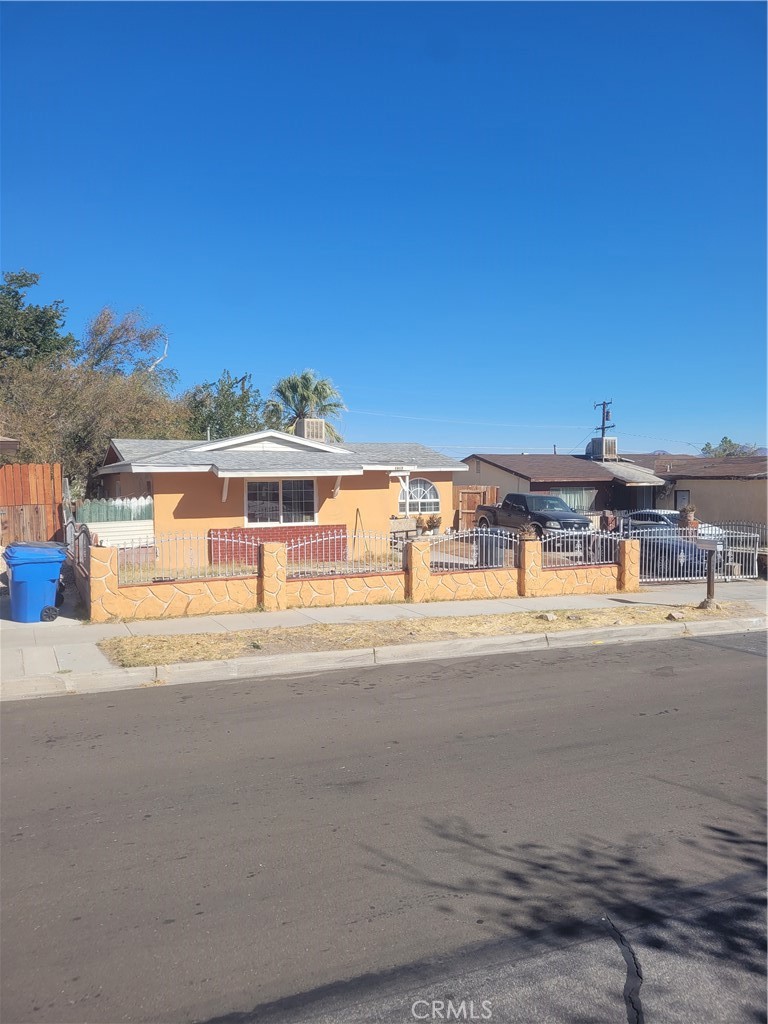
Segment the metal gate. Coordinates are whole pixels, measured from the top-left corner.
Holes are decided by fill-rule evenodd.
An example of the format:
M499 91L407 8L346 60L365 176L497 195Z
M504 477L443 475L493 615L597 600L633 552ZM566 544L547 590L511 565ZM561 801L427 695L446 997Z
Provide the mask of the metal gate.
M761 539L761 529L750 524L708 525L706 533L701 534L696 530L678 530L673 528L648 526L628 527L625 521L622 535L640 540L640 578L642 583L661 582L684 582L707 579L707 553L698 546L697 539L717 540L719 548L714 557L716 580L723 581L754 579L758 578L758 555Z

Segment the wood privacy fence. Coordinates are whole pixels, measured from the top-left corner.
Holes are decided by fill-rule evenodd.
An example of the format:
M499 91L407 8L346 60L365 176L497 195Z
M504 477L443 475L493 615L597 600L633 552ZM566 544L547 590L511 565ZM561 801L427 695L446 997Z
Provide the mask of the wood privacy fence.
M39 541L62 540L62 473L60 464L8 464L0 467L0 545L4 546L19 541Z

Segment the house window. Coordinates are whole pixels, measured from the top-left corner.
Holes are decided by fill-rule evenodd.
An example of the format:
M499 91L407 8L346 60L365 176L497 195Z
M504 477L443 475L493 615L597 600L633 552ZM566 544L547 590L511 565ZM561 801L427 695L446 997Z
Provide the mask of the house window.
M690 490L675 490L674 495L674 506L676 510L680 510L684 507L690 504Z
M246 520L249 524L266 523L311 523L315 521L315 495L314 480L288 480L284 481L251 481L246 484Z
M551 488L550 493L559 496L571 509L579 511L594 511L597 495L597 488L563 487L558 488Z
M435 486L426 479L416 478L409 481L408 493L401 487L399 499L399 512L408 514L413 513L419 514L428 513L435 513L440 511L440 503L439 494Z

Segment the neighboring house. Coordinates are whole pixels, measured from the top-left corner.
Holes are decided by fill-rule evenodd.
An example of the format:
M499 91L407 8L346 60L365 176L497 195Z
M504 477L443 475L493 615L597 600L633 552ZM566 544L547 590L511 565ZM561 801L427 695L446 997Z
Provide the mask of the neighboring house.
M560 496L571 508L587 511L597 511L608 508L629 510L653 507L654 490L666 482L645 467L637 465L629 459L617 459L602 461L586 456L558 455L537 455L473 454L464 460L469 468L467 483L498 486L502 496L509 492L550 494Z
M767 464L765 456L704 458L690 455L648 454L643 453L618 456L615 444L605 462L589 453L600 453L600 439L596 439L584 455L534 455L474 454L464 459L470 470L465 482L499 487L501 495L511 492L532 492L557 495L573 508L588 511L611 509L628 511L647 508L681 508L689 503L696 506L698 518L704 521L737 521L766 522Z
M662 454L664 455L633 455L632 459L665 480L665 487L658 492L655 508L679 509L688 504L696 505L697 517L703 521L740 521L762 523L768 522L768 461L765 456L735 456L704 458L695 456Z
M296 436L272 430L214 441L112 439L100 472L107 497L153 496L155 534L187 533L204 534L211 529L245 529L265 540L288 540L333 527L345 527L351 531L388 532L391 517L404 514L441 515L443 527L454 525L453 474L467 470L461 463L421 445L408 443L333 444L301 436L306 429L300 420ZM315 431L323 426L320 421L307 421Z

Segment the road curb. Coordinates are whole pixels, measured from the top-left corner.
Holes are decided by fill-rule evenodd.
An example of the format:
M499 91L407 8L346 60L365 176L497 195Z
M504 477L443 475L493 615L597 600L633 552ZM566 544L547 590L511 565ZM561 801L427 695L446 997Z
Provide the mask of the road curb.
M117 668L86 673L64 673L2 681L0 701L31 699L41 697L96 693L199 682L219 682L258 678L269 678L347 669L422 662L574 647L609 645L755 631L766 628L766 619L757 616L735 619L681 621L645 626L624 626L488 637L461 638L453 640L360 649L248 657L236 659L130 668Z

